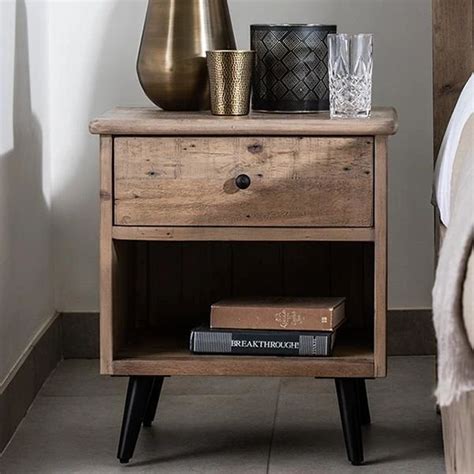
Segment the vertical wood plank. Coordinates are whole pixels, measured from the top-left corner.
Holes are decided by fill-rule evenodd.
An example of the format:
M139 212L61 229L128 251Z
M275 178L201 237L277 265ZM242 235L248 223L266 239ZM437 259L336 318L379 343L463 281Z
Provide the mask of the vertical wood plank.
M260 295L276 296L281 295L283 290L282 263L282 255L281 244L275 243L262 242L254 243L249 242L247 243L233 243L232 248L233 290L233 296L262 296Z
M112 312L113 338L113 354L117 353L126 341L126 339L133 322L132 318L136 301L134 287L129 282L137 277L135 272L136 268L135 263L136 261L135 242L113 240L112 245L114 264L112 291L112 299L113 303Z
M370 335L372 336L374 328L374 245L371 243L364 244L363 260L363 306L362 310L365 318L366 326L370 331Z
M463 87L474 69L474 34L473 17L474 11L473 0L433 0L432 4L433 26L433 101L434 123L434 155L436 159L445 131L456 102Z
M148 326L149 313L148 310L148 291L149 287L148 283L149 277L149 243L144 241L133 242L135 249L135 257L132 263L134 280L131 285L133 289L133 304L134 326L137 328L144 328Z
M153 242L149 244L148 285L148 299L149 323L152 328L172 334L177 335L187 334L190 329L198 324L205 323L209 320L210 306L214 301L231 296L232 271L231 260L231 244L224 242Z
M433 40L433 122L434 144L434 160L436 161L441 143L450 118L461 91L464 85L474 70L474 0L432 0ZM435 261L437 261L440 245L440 238L439 231L441 222L435 209L434 231Z
M149 244L149 275L148 284L149 306L149 315L150 325L160 331L177 332L182 316L182 244L178 242L154 242Z
M377 136L375 142L375 200L374 204L375 222L374 265L374 343L375 375L381 377L386 375L386 322L387 300L387 137L383 136Z
M287 296L329 296L331 293L331 267L330 263L331 255L331 244L328 242L299 242L295 243L283 243L283 276L284 294Z
M364 293L363 289L364 277L364 262L363 255L364 249L363 244L356 242L333 242L331 245L331 296L342 296L346 297L346 309L347 321L344 325L344 328L353 328L362 329L367 328L367 316L364 312Z
M183 287L182 298L183 329L188 330L197 325L209 323L210 307L214 302L227 297L231 294L232 277L231 266L231 247L229 243L221 242L192 242L183 244L183 266L182 283Z
M114 279L117 269L117 258L112 239L113 201L113 178L112 174L113 150L113 140L111 136L101 136L100 141L100 259L100 369L102 374L112 374L112 369L114 334L113 321L113 289Z

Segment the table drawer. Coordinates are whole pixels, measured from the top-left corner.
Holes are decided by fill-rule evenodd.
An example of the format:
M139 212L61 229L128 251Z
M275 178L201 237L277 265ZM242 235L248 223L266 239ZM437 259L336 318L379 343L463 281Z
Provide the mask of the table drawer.
M158 137L116 137L114 141L114 189L115 225L146 226L244 226L369 227L373 225L373 139L368 137Z

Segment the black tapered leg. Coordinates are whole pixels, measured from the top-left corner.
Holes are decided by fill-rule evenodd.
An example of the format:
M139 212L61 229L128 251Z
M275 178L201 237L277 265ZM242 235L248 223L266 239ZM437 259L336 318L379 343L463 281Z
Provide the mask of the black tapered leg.
M151 390L147 404L143 421L143 427L150 427L154 421L161 391L164 379L164 377L160 376L155 376L153 381Z
M357 379L358 398L359 404L359 413L361 425L365 426L370 424L371 420L369 407L366 386L365 379Z
M335 381L342 425L348 458L353 465L359 465L363 463L363 449L361 428L359 402L358 389L358 381L355 379L350 379L336 378Z
M146 408L150 395L154 378L149 376L131 376L129 380L123 417L123 419L117 456L121 463L128 463L133 454L141 426L145 414Z

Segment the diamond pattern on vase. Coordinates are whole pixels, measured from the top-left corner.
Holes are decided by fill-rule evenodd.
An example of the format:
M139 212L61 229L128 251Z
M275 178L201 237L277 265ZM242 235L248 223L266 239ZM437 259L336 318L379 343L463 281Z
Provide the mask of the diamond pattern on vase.
M294 31L298 38L301 42L304 42L310 33L308 31L300 29L294 29Z
M314 64L314 71L318 77L318 78L322 79L325 75L327 75L328 70L323 61L316 61Z
M265 64L263 62L257 72L259 80L259 82L261 82L267 73L267 69Z
M329 88L329 74L326 74L323 78L322 82L325 84L329 92L330 89Z
M284 46L282 42L279 41L273 45L272 50L274 53L276 57L281 57L285 55L288 51L288 49Z
M297 66L300 61L300 59L291 51L283 57L282 61L284 64L290 71Z
M298 78L302 78L304 79L307 75L311 73L311 71L307 64L304 62L298 62L292 71Z
M256 39L258 39L258 41L262 42L265 37L268 33L269 32L260 30L255 33Z
M288 73L290 71L289 70L282 62L278 61L272 67L272 72L275 77L279 80L283 79L284 75Z
M279 41L286 35L286 31L278 30L273 30L272 33Z
M272 88L272 91L277 98L283 97L288 91L288 89L282 82L278 81L277 81Z
M336 26L296 25L252 25L251 30L252 49L256 52L255 65L253 107L260 110L279 110L298 111L327 110L329 106L329 97L327 73L327 34L336 32ZM258 82L264 82L263 86Z
M288 89L292 89L297 86L298 83L300 82L298 78L294 73L290 71L289 73L285 75L282 81Z
M322 42L324 42L325 37L324 32L322 35L319 31L314 31L309 34L306 39L305 42L308 47L308 48L313 49L317 48L320 44Z
M290 30L287 34L282 40L282 43L286 46L289 51L293 50L300 42L301 44L301 40L298 36L294 31Z
M316 86L314 89L314 92L321 98L329 97L329 93L327 88L323 81L320 81Z
M279 42L279 39L271 32L264 37L263 42L267 49L271 50L274 46L275 44Z
M311 90L314 90L316 86L319 82L320 80L316 73L315 74L312 70L310 73L305 76L304 81Z
M283 97L282 99L286 101L291 101L298 100L295 94L291 91L287 91L287 92Z
M303 100L307 95L310 91L308 87L307 87L305 83L300 81L296 87L292 90L298 99Z
M258 41L256 44L255 49L255 53L260 56L264 56L265 54L268 50L263 41Z

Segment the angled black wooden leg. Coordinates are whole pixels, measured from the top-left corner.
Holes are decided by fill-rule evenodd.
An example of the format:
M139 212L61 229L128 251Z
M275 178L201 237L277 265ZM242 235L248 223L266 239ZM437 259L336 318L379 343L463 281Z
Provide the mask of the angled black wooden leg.
M359 412L361 425L365 426L370 424L371 420L369 407L366 386L365 379L357 379L358 394L359 406Z
M165 377L159 376L154 377L152 386L147 404L145 413L143 421L143 426L150 427L154 421L161 391L164 378Z
M131 376L129 380L119 444L117 456L121 463L128 463L133 454L145 412L147 403L150 395L153 381L153 377L145 376Z
M358 385L357 380L348 378L346 379L336 378L335 381L340 413L347 453L349 459L353 465L359 465L363 463L363 449L361 427L359 412L359 406Z

